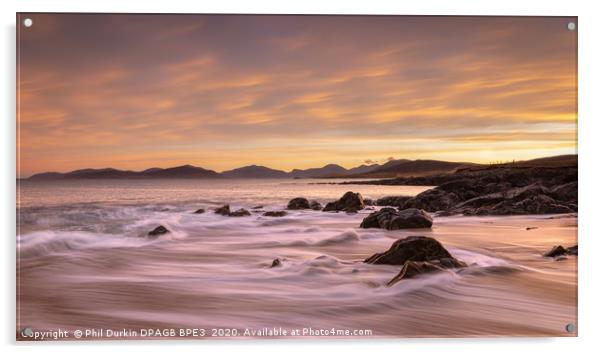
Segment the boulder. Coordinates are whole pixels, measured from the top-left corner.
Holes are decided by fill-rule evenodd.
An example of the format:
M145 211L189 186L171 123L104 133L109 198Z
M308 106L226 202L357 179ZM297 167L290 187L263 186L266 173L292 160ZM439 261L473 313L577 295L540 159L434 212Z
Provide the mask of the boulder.
M202 209L198 209L193 213L196 214L200 214L205 213L205 209L204 209L200 208Z
M242 208L235 211L229 213L228 216L232 217L236 217L249 216L251 215L249 211L243 208Z
M282 217L288 214L287 213L286 211L268 211L264 213L263 212L263 216L272 217Z
M377 199L376 204L378 206L389 206L402 207L406 202L412 198L413 197L405 196L388 196Z
M322 211L335 211L356 212L364 208L365 206L361 193L347 192L338 200L327 204Z
M305 198L299 197L293 199L289 201L287 208L288 209L292 210L305 209L310 209L310 204L308 200Z
M544 252L544 257L556 257L568 255L578 255L578 245L573 246L571 247L565 248L561 245L557 245L553 247L552 248L552 249L545 253Z
M393 230L413 228L430 228L433 223L431 216L423 210L411 208L400 211L393 208L386 207L372 213L367 216L360 225L361 228L381 228L389 230Z
M402 265L400 272L386 284L391 286L403 279L409 278L426 273L441 271L448 269L467 267L466 263L455 258L434 238L422 236L411 236L398 240L393 243L389 250L381 253L377 253L363 261L366 263L376 264Z
M365 259L364 263L375 264L404 265L408 261L413 261L422 262L439 260L445 268L458 267L466 267L465 263L454 258L436 239L425 236L409 236L395 241L387 251L381 253L377 253Z
M225 205L221 207L216 209L215 209L214 213L222 215L227 216L230 214L230 207L229 205Z
M148 232L148 236L152 238L156 238L160 236L161 235L166 234L170 232L168 229L161 225L159 225L159 226L152 230L153 231Z
M317 201L316 200L312 200L310 204L310 208L313 210L314 210L318 211L322 209L322 205Z
M275 259L274 259L270 267L271 268L277 267L281 265L281 260L277 258Z
M446 191L442 189L436 188L425 191L406 201L401 207L405 209L412 208L422 209L429 212L445 211L451 208L461 201L461 200L455 193Z
M367 206L371 206L375 205L375 204L374 200L366 198L364 198L364 205Z

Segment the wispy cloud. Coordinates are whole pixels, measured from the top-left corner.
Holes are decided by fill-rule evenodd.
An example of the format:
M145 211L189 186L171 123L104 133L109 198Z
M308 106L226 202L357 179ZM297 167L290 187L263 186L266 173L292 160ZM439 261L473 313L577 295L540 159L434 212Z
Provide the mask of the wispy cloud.
M220 171L253 162L278 168L309 167L336 161L349 167L388 156L403 158L443 158L470 161L528 158L558 153L572 153L576 147L576 33L565 30L568 18L359 17L261 16L80 15L35 15L36 26L20 30L19 170L25 176L39 171L111 166L133 169L191 163Z

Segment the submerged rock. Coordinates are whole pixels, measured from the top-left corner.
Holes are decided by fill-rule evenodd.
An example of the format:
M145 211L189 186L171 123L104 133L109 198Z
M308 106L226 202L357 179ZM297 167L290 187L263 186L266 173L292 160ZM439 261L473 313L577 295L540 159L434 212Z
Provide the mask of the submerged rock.
M312 200L310 203L310 207L313 211L314 210L318 211L322 209L322 205L317 201L316 200Z
M289 201L287 208L288 209L293 210L306 209L310 209L310 204L308 200L305 198L299 197L293 199Z
M230 207L229 205L225 205L219 208L215 209L215 213L218 214L222 215L227 216L230 214Z
M410 228L431 228L433 221L430 215L423 210L416 209L412 208L399 211L393 208L386 207L372 213L365 218L360 225L361 228L381 228L389 230L394 230Z
M261 205L258 205L253 207L250 209L256 210L261 209L265 206Z
M395 241L387 251L381 253L377 253L364 260L365 263L376 264L402 265L409 261L429 261L447 259L446 264L458 267L463 266L467 266L463 262L456 260L436 239L425 236L409 236Z
M161 225L159 225L159 226L152 230L153 231L148 232L148 236L152 238L156 238L160 236L161 235L166 234L170 232L168 229Z
M271 268L277 267L281 265L281 260L279 258L275 258L277 259L274 259L270 267Z
M410 278L421 274L446 270L447 269L467 267L466 263L455 258L434 238L422 236L411 236L398 240L393 243L389 250L381 253L377 253L363 261L366 263L376 264L403 265L401 271L387 283L387 286L391 286L403 279Z
M196 214L200 214L205 213L205 209L204 209L200 208L202 209L198 209L193 213Z
M565 248L561 245L556 245L550 250L544 254L544 257L556 257L568 255L573 255L577 256L578 254L578 245L573 246L566 248Z
M285 211L268 211L264 213L263 212L263 216L272 217L282 217L287 215L287 212Z
M403 266L400 272L386 284L387 288L391 286L403 279L411 278L415 276L427 273L440 271L444 271L446 269L440 265L439 266L439 261L422 262L414 261L407 261Z
M232 217L236 217L249 216L251 215L249 211L243 208L242 208L228 214L228 216Z
M322 211L335 211L356 212L362 209L364 209L365 205L361 194L348 191L340 199L334 202L327 203L327 204Z

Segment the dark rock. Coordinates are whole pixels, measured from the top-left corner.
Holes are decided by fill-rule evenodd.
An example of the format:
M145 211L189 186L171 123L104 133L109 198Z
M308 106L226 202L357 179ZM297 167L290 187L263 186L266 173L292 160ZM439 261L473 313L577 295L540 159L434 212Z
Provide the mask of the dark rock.
M377 199L376 204L378 206L389 206L402 207L406 202L412 198L413 197L405 196L388 196Z
M281 266L281 260L277 258L275 259L274 259L272 263L270 268L272 268L276 267Z
M364 205L367 206L371 206L375 205L375 203L372 199L366 198L364 198Z
M373 212L365 218L360 225L361 228L381 228L389 230L394 230L412 228L431 228L433 221L429 214L422 210L412 208L399 211L395 209L386 207L378 211Z
M538 229L538 227L526 227L525 230L528 231L535 229Z
M289 201L287 208L288 209L292 210L305 209L310 209L310 205L309 201L305 198L298 197L293 199Z
M200 208L202 209L198 209L193 213L197 214L201 214L205 213L205 209L204 209Z
M255 210L264 208L263 207L263 205L257 205L259 206L255 206L251 208L251 209Z
M461 200L455 193L446 191L442 189L435 188L435 189L428 190L419 194L413 198L408 199L401 207L404 208L416 208L431 212L444 211L449 209L461 201Z
M229 205L225 205L219 208L215 209L215 213L218 214L222 215L227 216L230 214L230 207Z
M322 205L317 201L316 200L312 200L310 204L310 208L317 211L322 209Z
M364 263L375 264L403 265L408 261L415 261L419 262L432 261L446 259L445 264L446 268L455 267L466 267L465 263L454 258L438 241L433 238L424 236L411 236L395 241L392 245L389 250L381 253L377 253L364 260Z
M561 245L557 245L553 247L552 248L552 249L545 253L544 252L544 257L556 257L568 255L578 255L578 245L573 246L566 248L565 248Z
M160 236L161 235L166 234L170 232L168 229L161 225L159 225L159 226L152 230L153 231L148 232L148 236L154 238L156 238Z
M249 211L243 208L242 208L228 214L228 216L232 217L236 217L249 216L251 215Z
M286 211L268 211L264 213L263 216L272 217L282 217L288 214L287 213Z
M338 201L328 203L322 211L334 211L357 212L365 207L362 195L359 193L350 192L346 192Z
M403 279L411 278L419 275L432 272L443 271L446 269L439 265L439 261L426 262L412 261L407 261L403 266L400 272L386 284L387 288L391 286Z

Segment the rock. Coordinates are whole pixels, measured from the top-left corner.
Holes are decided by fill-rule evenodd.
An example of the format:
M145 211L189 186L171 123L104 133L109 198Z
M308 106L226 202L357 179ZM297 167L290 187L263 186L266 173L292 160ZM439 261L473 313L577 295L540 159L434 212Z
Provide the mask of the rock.
M200 214L205 213L205 209L204 209L200 208L202 209L198 209L193 213L196 214Z
M228 216L232 217L236 217L249 216L251 215L249 211L243 208L242 208L228 214Z
M225 205L219 208L215 209L215 213L218 214L226 216L230 215L230 207L229 205Z
M338 200L327 204L322 211L335 211L356 212L364 208L365 206L361 193L347 192Z
M392 244L389 250L381 253L377 253L364 260L365 263L374 264L404 265L408 261L422 262L439 260L444 268L461 267L466 267L465 263L456 259L434 238L423 236L410 236L396 241Z
M578 255L578 245L576 245L571 247L565 248L561 245L556 245L550 250L542 255L545 257L556 257L568 255Z
M377 199L376 204L378 206L389 206L402 207L408 200L412 199L412 197L406 196L388 196Z
M373 212L363 219L362 223L360 225L361 228L381 228L389 230L394 230L412 228L431 228L433 221L429 214L422 210L412 208L399 211L395 209L386 207L378 211Z
M281 265L281 260L277 258L275 259L274 259L270 267L271 268L277 267Z
M411 278L418 275L427 273L440 271L444 271L446 269L444 267L440 266L438 261L428 262L407 261L403 266L400 272L386 284L387 288L391 286L403 279Z
M322 205L317 201L316 200L312 200L310 204L310 208L313 210L314 210L318 211L322 209Z
M251 208L253 210L258 210L263 208L265 206L261 205L258 205Z
M289 201L287 208L288 209L292 210L305 209L310 209L310 206L309 201L305 198L299 197L293 199Z
M282 217L288 214L287 213L286 211L268 211L264 213L263 212L263 216L272 217Z
M375 205L375 202L371 199L365 198L364 201L364 205L367 206L371 206Z
M159 226L152 230L153 231L148 232L148 236L154 238L156 238L160 236L161 235L166 234L170 232L168 229L161 225L159 225Z
M572 182L556 186L550 190L556 200L577 204L578 196L578 184L576 180Z
M528 231L535 229L538 229L538 227L526 227L525 230Z
M435 189L428 190L419 194L413 198L408 199L400 208L413 208L422 209L430 212L445 211L451 208L461 201L459 197L455 193L446 191L442 189L435 188Z

